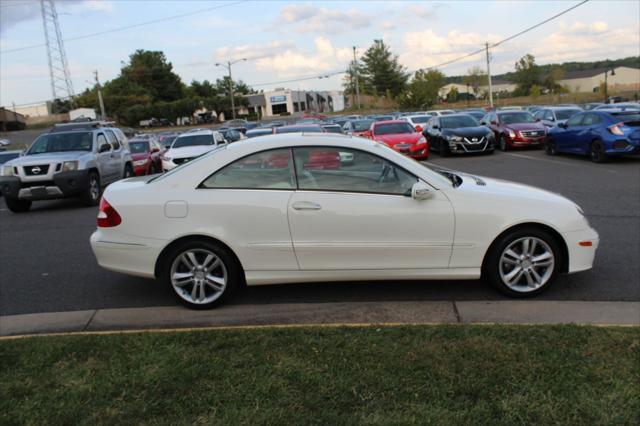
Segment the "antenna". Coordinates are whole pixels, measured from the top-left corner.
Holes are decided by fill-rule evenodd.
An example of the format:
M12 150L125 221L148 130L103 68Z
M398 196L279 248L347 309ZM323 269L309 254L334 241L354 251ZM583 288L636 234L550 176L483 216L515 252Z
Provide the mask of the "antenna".
M57 99L69 99L73 105L74 90L71 79L62 36L55 6L54 0L40 0L41 6L45 39L51 83L52 97L52 103Z

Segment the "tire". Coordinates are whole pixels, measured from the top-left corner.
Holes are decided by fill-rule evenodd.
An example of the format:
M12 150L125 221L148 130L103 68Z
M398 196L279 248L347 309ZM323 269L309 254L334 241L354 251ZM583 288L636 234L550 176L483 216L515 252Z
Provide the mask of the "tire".
M88 178L88 187L81 196L82 202L87 206L96 206L100 203L101 190L101 186L99 177L97 173L91 171Z
M171 290L180 303L192 309L210 309L223 303L231 297L243 282L243 272L234 255L226 248L213 242L202 239L192 239L179 244L172 248L161 260L162 267L159 277ZM218 280L208 279L212 277Z
M523 227L504 234L493 243L486 256L482 273L483 278L507 296L517 298L525 298L532 297L548 289L554 283L563 263L563 256L560 244L553 235L546 231L535 227ZM528 252L524 251L528 246ZM512 254L508 253L509 249Z
M439 155L442 157L448 157L450 154L450 150L447 142L446 144L441 138L439 145Z
M600 141L593 141L590 146L589 154L590 160L596 163L603 163L607 161L607 156L604 150L604 147Z
M16 213L21 213L25 212L29 210L32 204L31 200L23 200L15 199L4 197L7 207L11 212Z
M547 155L554 156L558 154L557 149L555 143L552 139L547 139L544 146L544 150Z
M134 176L134 172L132 167L131 164L126 163L123 175L123 179L129 178Z
M498 145L501 151L505 152L509 150L509 147L504 138L501 134L498 139Z

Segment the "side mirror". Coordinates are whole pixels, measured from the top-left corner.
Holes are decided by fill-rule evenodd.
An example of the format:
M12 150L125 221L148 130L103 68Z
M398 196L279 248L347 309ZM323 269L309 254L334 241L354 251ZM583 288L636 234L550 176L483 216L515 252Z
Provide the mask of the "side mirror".
M491 120L493 121L490 121L491 126L492 125L496 125L498 124L496 120Z
M367 138L372 138L373 135L371 130L366 130L368 131L363 132L363 136Z
M550 120L550 121L555 122L556 120L553 116Z
M565 129L568 127L567 123L560 123L559 122L558 127Z
M111 146L108 144L104 144L99 147L98 153L102 153L110 151Z
M484 126L488 125L487 124L486 121L480 121L480 124Z
M536 122L540 122L542 120L540 118L536 118L535 120Z
M151 152L154 153L161 151L160 150L159 148L155 147L151 149Z
M419 182L414 183L411 190L411 197L416 200L425 200L430 198L434 195L432 189L428 185L421 181L417 181Z
M416 125L415 128L416 132L420 132L419 133L423 131L423 127L419 125Z

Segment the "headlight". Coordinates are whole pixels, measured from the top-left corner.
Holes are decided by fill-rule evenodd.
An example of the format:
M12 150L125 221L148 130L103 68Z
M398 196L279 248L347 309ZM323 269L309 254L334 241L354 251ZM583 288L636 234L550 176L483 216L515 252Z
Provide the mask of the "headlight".
M66 161L64 162L63 162L61 170L62 172L66 172L78 170L78 161Z
M1 175L6 177L11 176L13 176L13 166L8 165L4 165L1 170L2 174Z
M163 156L162 159L166 161L171 161L172 159L172 158L167 156Z
M488 139L494 138L492 137L494 136L492 132L488 132L490 133L487 133L485 137Z
M148 160L149 159L142 159L144 160L139 160L133 161L133 165L136 166L142 166L146 164Z
M446 138L450 141L455 142L461 142L463 138L462 137L453 135L454 136L449 136Z
M417 144L421 144L426 143L426 138L422 137L417 141Z
M509 137L511 138L515 138L516 137L516 133L511 129L507 129Z

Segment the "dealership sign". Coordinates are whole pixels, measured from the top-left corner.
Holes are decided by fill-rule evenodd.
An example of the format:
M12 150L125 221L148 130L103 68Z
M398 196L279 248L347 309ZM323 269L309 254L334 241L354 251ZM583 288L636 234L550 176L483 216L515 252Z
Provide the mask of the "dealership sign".
M286 101L286 96L271 96L270 98L270 102L273 103L285 103Z

